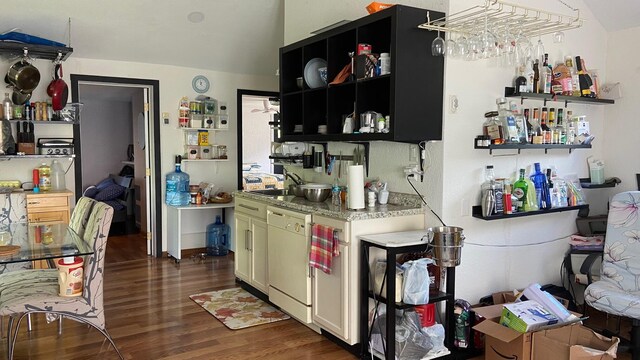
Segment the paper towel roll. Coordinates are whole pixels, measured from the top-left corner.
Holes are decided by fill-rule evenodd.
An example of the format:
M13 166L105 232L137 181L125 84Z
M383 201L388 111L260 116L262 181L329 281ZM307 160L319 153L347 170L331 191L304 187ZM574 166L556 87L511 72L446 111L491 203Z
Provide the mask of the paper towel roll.
M364 181L364 170L362 165L350 165L348 171L348 209L365 209Z

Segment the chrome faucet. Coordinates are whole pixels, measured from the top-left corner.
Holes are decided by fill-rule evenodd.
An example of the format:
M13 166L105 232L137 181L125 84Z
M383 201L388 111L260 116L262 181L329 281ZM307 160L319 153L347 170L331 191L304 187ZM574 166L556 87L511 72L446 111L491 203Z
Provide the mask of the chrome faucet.
M284 174L286 180L287 176L289 178L297 185L302 185L304 182L297 174L288 172L285 167L284 169L283 167L283 176Z

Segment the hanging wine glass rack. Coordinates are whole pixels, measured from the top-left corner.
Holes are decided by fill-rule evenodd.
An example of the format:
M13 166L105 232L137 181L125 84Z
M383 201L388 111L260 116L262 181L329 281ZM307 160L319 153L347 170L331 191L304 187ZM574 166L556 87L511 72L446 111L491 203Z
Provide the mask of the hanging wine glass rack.
M491 30L495 33L502 33L506 31L514 33L519 33L529 38L578 28L583 25L584 19L580 18L578 9L574 9L576 16L563 15L542 10L508 3L500 0L485 0L484 5L478 5L431 21L428 11L427 16L427 22L417 27L423 29L456 33L467 35L479 34L484 28L485 24L489 24Z

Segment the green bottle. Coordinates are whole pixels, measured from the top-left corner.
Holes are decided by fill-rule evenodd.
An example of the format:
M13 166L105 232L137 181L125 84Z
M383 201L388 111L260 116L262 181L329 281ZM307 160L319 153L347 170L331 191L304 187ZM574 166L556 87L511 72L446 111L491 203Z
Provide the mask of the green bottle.
M519 169L520 175L519 180L516 181L513 186L513 194L517 199L517 212L521 212L525 211L525 205L527 202L527 195L528 185L525 179L525 169Z

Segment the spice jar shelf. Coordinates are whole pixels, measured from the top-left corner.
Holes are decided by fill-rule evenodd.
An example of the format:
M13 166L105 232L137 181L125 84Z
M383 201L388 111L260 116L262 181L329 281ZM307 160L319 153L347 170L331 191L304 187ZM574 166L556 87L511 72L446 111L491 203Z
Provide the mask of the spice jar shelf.
M566 207L554 208L547 210L540 210L514 213L510 214L504 214L488 216L482 216L482 207L478 205L472 207L472 216L476 218L488 221L495 220L528 216L539 215L551 213L562 212L567 211L578 210L578 216L583 217L588 216L589 208L589 204L570 206Z
M515 94L515 87L505 87L505 97L514 98L521 98L521 105L525 99L543 100L545 107L547 102L547 101L564 102L566 108L569 103L580 103L598 105L606 105L613 104L616 102L610 99L588 98L573 96L556 95L541 93L523 93Z

